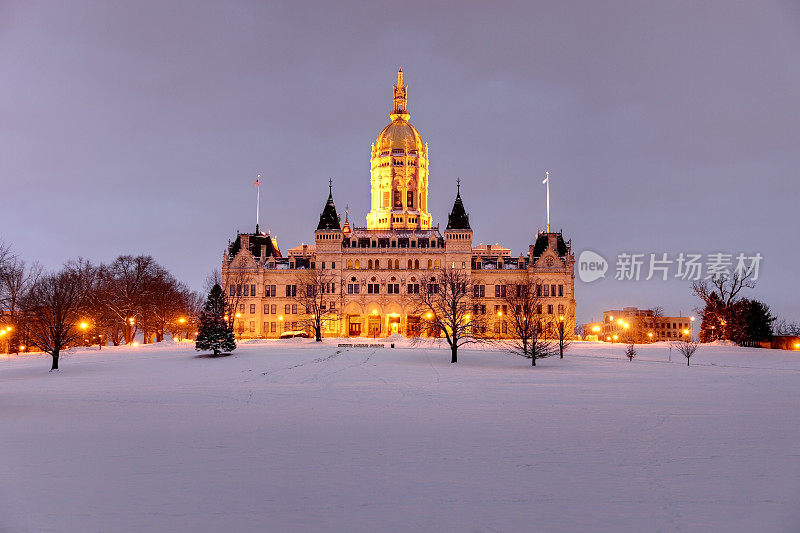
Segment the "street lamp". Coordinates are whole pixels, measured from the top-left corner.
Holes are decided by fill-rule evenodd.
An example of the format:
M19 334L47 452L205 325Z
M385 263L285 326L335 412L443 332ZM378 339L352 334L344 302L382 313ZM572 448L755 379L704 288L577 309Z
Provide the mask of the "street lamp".
M85 322L81 322L80 326L83 331L83 342L85 346L87 342L86 335L86 331L88 327L88 323L84 321Z

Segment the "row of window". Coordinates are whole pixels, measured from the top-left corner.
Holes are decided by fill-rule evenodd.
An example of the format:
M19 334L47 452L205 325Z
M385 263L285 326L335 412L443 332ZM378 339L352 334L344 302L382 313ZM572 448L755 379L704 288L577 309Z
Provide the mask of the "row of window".
M473 315L486 315L486 304L473 304ZM503 316L507 315L508 311L507 305L494 305L494 314L498 316ZM557 311L558 315L563 315L565 311L565 307L562 303L557 306ZM551 315L554 314L554 307L551 303L546 306L546 312ZM545 309L541 304L537 305L536 314L542 314Z
M564 284L536 284L537 297L564 297ZM250 284L238 285L230 284L230 296L256 296L256 284ZM336 282L327 282L321 285L322 294L336 294ZM478 298L486 297L486 286L477 284L473 286L473 297ZM495 297L502 298L507 297L508 285L494 285ZM264 297L277 297L277 285L264 285ZM285 297L297 297L297 286L293 284L286 284L285 289ZM359 294L358 284L350 283L348 287L348 294ZM526 286L516 284L515 289L517 297L521 296ZM368 286L368 294L379 294L378 284L370 284L375 286L374 290ZM307 294L314 294L315 288L309 284L306 288ZM409 284L409 294L418 292L418 284L416 291L412 292L413 284ZM399 294L399 290L389 289L388 294ZM660 323L655 327L670 327L669 322L665 325ZM369 269L373 269L373 261L369 260ZM379 260L375 260L374 265L379 268ZM677 328L679 324L672 324L672 328ZM358 268L358 260L356 260L356 268ZM409 259L409 269L412 263ZM396 259L395 264L399 265Z
M444 248L444 242L437 244L438 241L434 239L430 240L419 240L403 238L398 240L380 239L373 239L366 238L357 240L356 239L343 241L343 248L434 248Z
M536 295L540 297L563 297L564 293L564 284L536 284ZM473 287L473 297L480 298L486 297L486 285L475 284ZM495 298L503 298L507 296L508 290L506 285L495 285ZM514 285L516 297L521 297L528 287L524 285Z

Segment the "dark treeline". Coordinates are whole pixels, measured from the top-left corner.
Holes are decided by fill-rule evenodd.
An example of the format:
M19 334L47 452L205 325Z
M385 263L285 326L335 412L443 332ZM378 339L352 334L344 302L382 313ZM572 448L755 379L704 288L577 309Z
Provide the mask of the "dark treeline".
M94 264L84 259L70 261L57 271L47 272L35 263L27 263L12 252L9 246L0 243L0 351L10 353L37 349L53 355L53 368L57 368L59 351L72 346L93 344L98 346L129 344L139 339L144 343L163 341L167 334L174 338L187 338L195 333L196 319L201 303L199 297L150 256L123 255L106 264Z

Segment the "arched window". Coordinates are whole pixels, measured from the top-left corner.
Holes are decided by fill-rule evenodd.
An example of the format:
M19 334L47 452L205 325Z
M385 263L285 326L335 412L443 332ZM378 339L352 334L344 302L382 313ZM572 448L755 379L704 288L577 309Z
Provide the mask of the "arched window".
M392 268L392 261L390 258L387 262L387 269L391 270Z
M437 269L440 267L440 264L438 259L436 259L434 264L434 268Z
M407 263L407 266L408 270L411 270L413 266L412 260L410 258Z
M347 267L348 269L352 269L353 267L353 262L352 260L348 260Z
M371 259L368 262L368 269L370 269L370 271L373 267L373 263Z
M419 269L419 260L415 260L414 263L414 267L415 269Z
M399 268L399 260L396 259L395 262L395 266L394 264L395 270L399 270L400 266Z
M432 260L430 259L428 259L427 264L427 269L431 269L432 267Z
M376 259L375 262L375 269L380 269L380 263L378 259Z
M360 268L360 264L358 259L356 259L355 264L355 269L359 269Z

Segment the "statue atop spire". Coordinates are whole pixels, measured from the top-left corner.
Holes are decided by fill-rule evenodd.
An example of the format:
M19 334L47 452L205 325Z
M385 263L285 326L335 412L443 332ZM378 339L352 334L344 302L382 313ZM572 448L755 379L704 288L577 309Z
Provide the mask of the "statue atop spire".
M407 110L407 86L403 82L403 75L402 68L398 69L397 83L393 86L394 108L391 117L393 121L397 117L401 117L406 120L411 117Z

